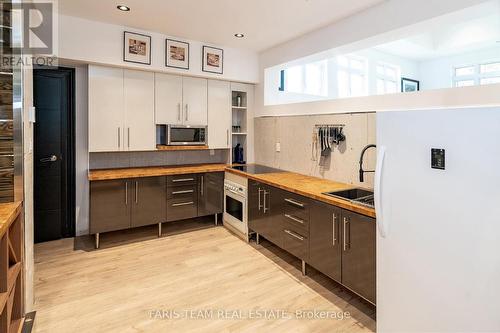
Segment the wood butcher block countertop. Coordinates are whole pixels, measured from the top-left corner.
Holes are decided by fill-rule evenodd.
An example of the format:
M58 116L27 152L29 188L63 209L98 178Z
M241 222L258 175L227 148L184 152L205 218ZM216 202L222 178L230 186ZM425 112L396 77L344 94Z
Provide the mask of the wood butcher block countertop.
M186 165L176 166L154 167L125 168L117 169L110 169L90 170L88 177L89 181L109 180L135 178L148 177L163 176L198 173L215 172L224 172L228 164L201 164L199 165Z
M0 204L0 237L4 235L7 231L13 222L14 222L21 212L22 208L22 202L18 201L19 202L5 203Z
M286 171L273 173L259 174L250 174L240 171L228 168L226 171L246 177L278 188L333 205L364 215L375 218L376 214L374 209L354 204L346 200L335 198L321 193L340 190L351 189L355 186L314 177Z

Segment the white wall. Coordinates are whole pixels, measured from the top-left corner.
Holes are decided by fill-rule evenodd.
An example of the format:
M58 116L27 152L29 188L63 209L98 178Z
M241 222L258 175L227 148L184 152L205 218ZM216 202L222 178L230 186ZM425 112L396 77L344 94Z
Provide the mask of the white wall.
M183 70L165 67L165 40L167 36L159 33L145 31L128 27L93 21L64 15L60 15L58 20L59 36L58 43L59 47L58 58L82 61L80 62L142 69L161 72L181 73L187 75L207 77L249 83L257 83L259 79L258 68L258 55L252 51L214 45L208 45L224 48L224 73L220 75L203 72L201 68L202 50L203 42L186 40L190 45L190 70ZM152 61L151 66L123 62L123 31L137 32L152 36ZM176 39L181 39L177 37L169 37Z
M75 184L76 188L75 199L75 206L76 222L75 231L77 236L88 234L89 228L89 193L88 170L89 163L88 144L88 66L77 66L75 69L75 85L76 99L75 103L76 107L75 112L75 136L76 140L75 145Z
M34 125L28 121L29 117L29 109L34 105L33 100L33 69L30 64L26 64L22 67L23 77L23 148L23 155L24 159L23 168L24 198L23 202L24 212L24 260L25 264L24 271L24 298L25 312L29 312L33 310L34 302L34 196L34 178L33 133Z
M421 89L427 90L432 89L448 88L452 87L453 68L458 66L469 65L492 61L500 61L500 44L499 46L479 51L470 52L454 56L444 57L427 61L424 61L419 64L419 69L421 81Z

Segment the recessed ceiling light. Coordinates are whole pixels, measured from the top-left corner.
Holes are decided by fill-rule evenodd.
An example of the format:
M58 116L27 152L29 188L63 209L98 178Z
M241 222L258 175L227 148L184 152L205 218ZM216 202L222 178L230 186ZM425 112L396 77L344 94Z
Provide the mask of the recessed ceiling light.
M244 36L244 34L240 33L236 33L234 36L238 38L243 38Z
M122 11L130 11L130 8L128 6L122 5L118 5L117 8L118 9Z

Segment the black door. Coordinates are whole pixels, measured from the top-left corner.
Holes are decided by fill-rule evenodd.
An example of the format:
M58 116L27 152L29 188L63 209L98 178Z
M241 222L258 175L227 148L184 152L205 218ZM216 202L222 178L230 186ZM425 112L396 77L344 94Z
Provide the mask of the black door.
M34 224L35 242L41 242L74 236L74 105L74 70L62 68L34 69L33 79L34 103L36 110L36 122L34 128Z

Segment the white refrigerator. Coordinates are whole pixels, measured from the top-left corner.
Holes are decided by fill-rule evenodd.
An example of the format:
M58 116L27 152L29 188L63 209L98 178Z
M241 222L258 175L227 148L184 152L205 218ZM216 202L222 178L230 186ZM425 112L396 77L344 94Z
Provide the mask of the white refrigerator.
M375 178L375 202L377 213L377 332L500 332L500 107L478 108L383 112L377 113L377 164Z

